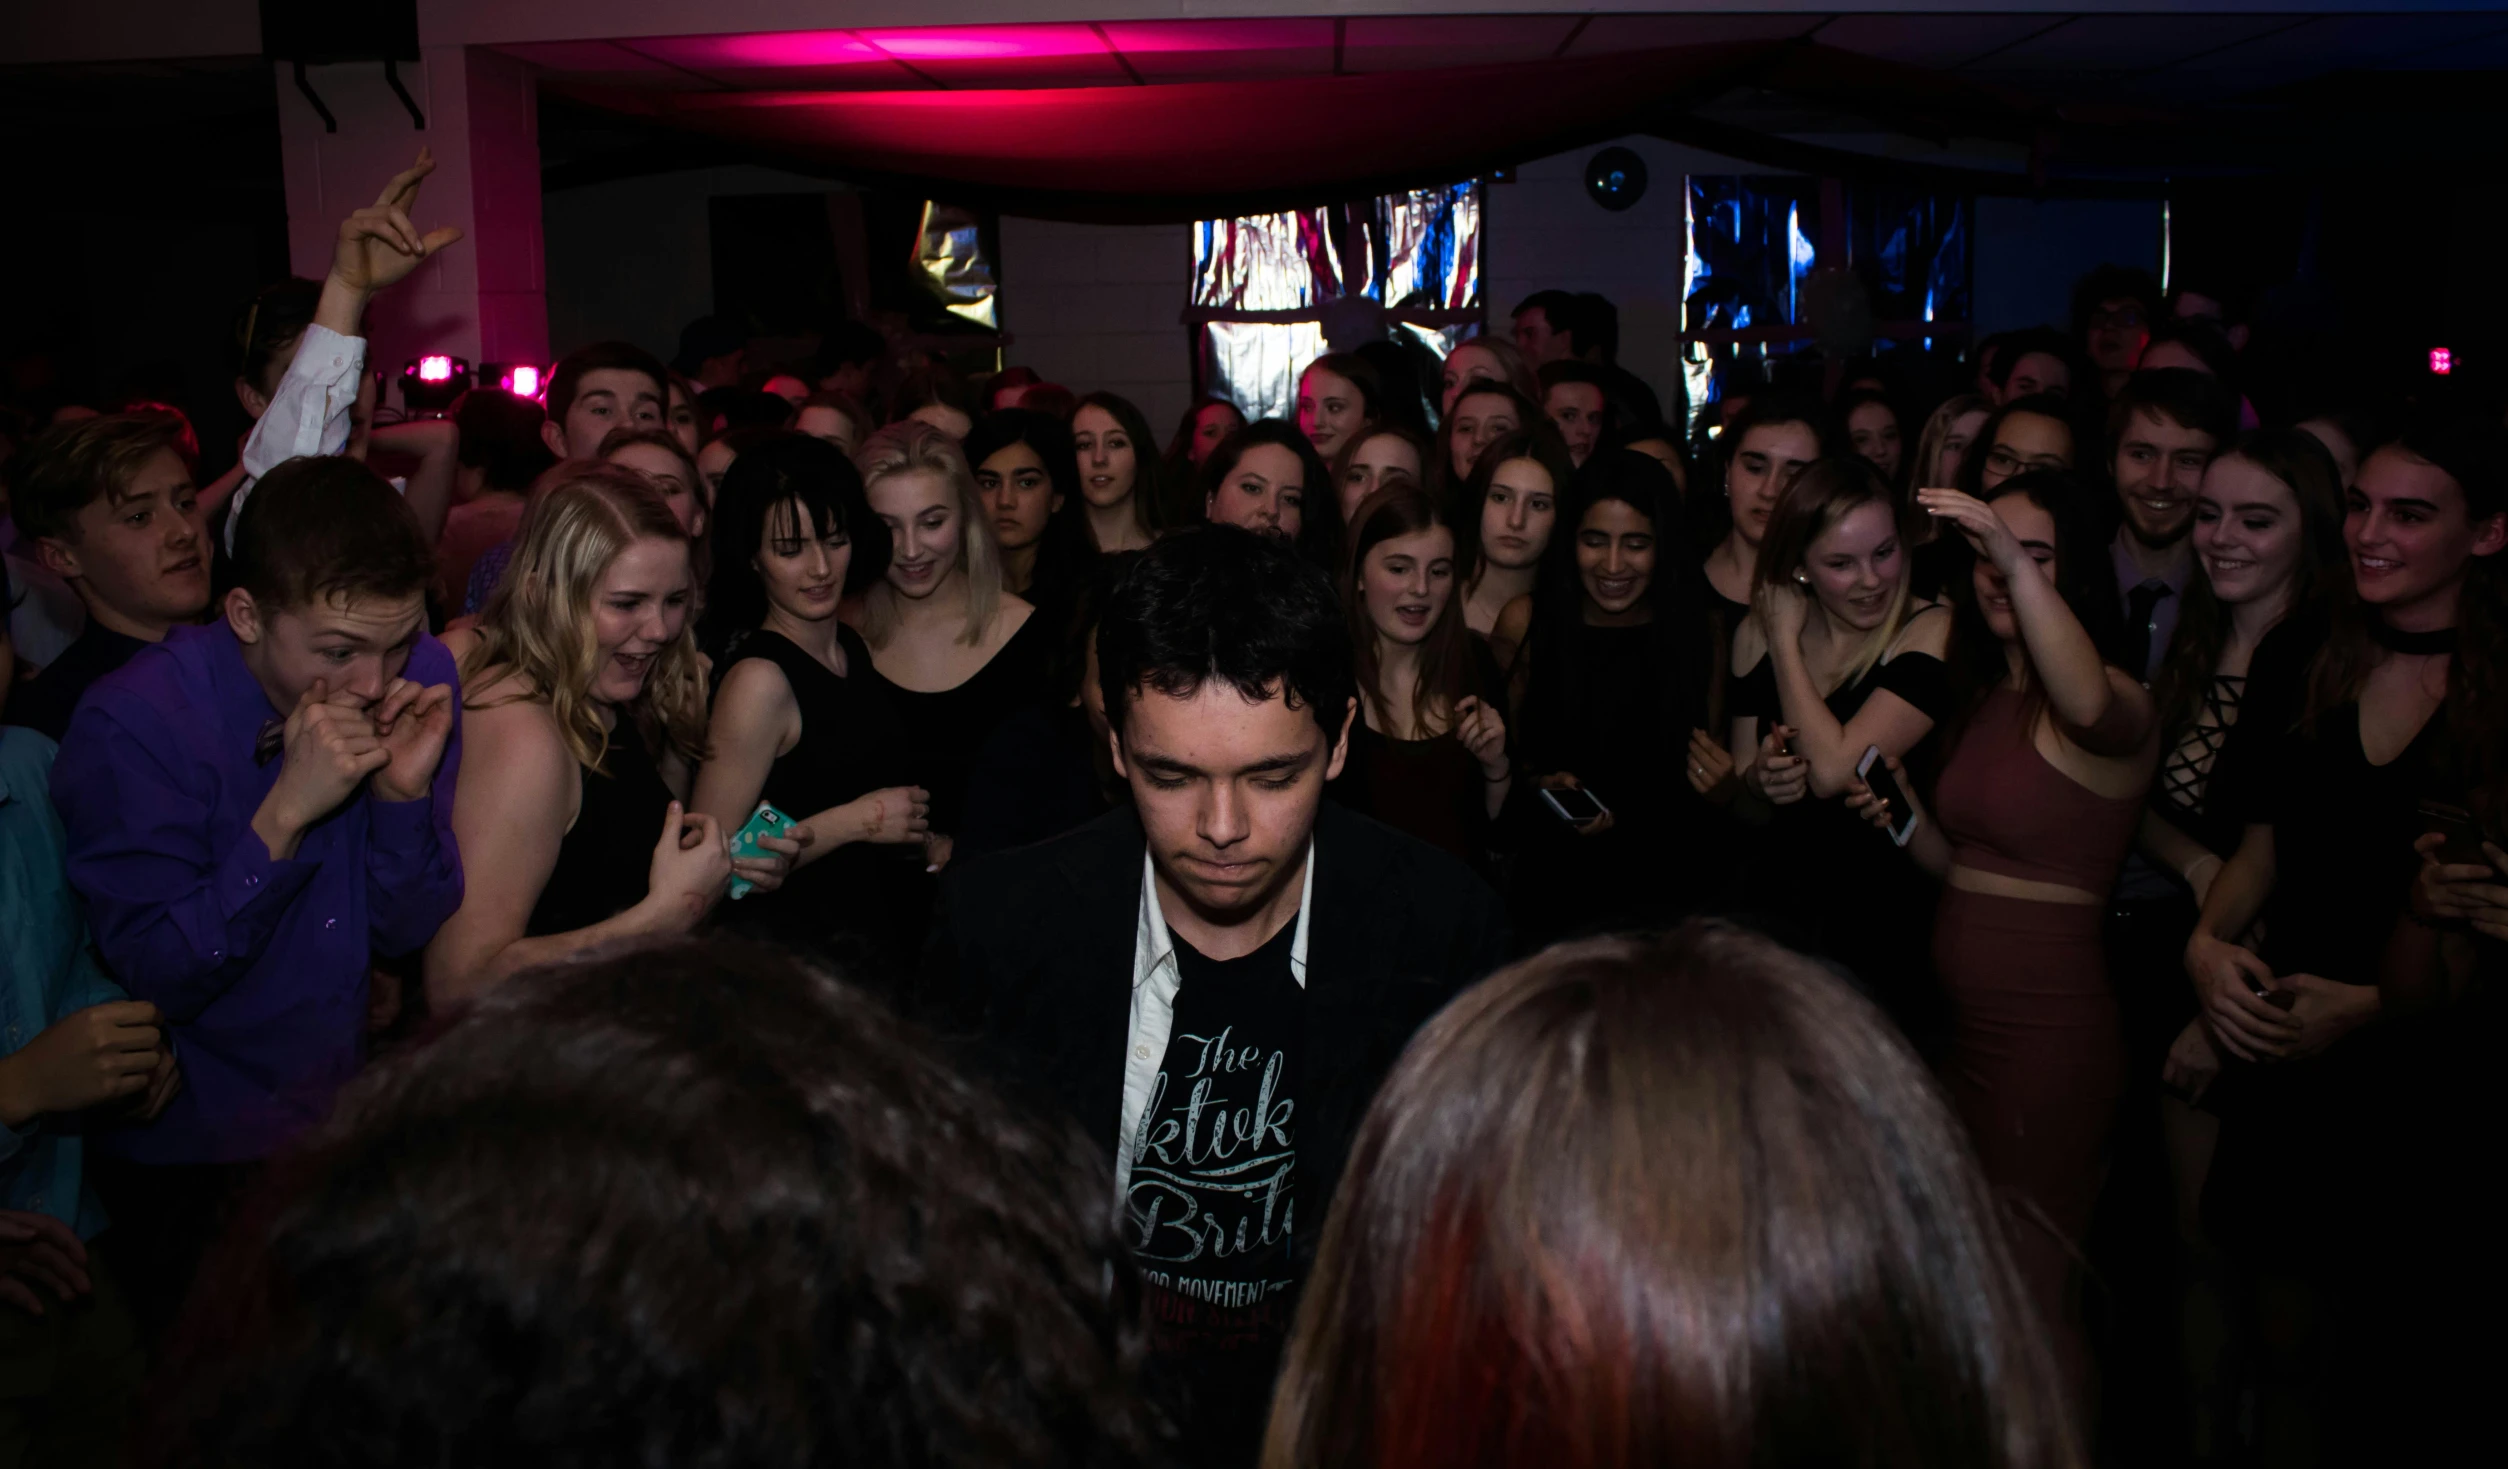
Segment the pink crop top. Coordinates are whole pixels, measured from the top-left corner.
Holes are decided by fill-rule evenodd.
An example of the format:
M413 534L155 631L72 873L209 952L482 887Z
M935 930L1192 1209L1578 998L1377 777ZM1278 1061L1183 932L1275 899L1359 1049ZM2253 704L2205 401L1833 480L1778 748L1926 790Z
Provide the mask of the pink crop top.
M2056 768L2039 752L2023 718L2024 700L2018 691L1998 688L1987 697L1946 759L1937 784L1934 809L1958 866L2016 879L2056 884L2103 896L2112 889L2136 833L2145 802L2140 798L2111 798L2094 793Z

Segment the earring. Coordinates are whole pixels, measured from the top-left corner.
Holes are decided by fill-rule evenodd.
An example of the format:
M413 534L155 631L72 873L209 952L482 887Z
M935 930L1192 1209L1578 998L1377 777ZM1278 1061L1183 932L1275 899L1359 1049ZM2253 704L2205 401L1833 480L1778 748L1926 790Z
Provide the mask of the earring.
M1808 585L1808 580L1807 575L1801 571L1797 571L1794 575L1793 578L1798 585Z

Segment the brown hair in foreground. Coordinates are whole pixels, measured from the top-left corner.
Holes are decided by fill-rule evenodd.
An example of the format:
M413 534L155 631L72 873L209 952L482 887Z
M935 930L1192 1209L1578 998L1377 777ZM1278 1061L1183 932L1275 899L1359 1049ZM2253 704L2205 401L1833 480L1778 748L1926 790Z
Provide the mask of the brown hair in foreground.
M518 976L458 1015L433 1039L367 1072L236 1226L191 1304L189 1338L208 1347L165 1383L161 1461L205 1465L433 1465L1058 1466L1123 1469L1151 1461L1163 1436L1135 1388L1143 1348L1137 1284L1115 1233L1108 1166L1077 1131L1045 1127L959 1073L922 1037L865 994L774 950L718 938L629 950Z
M359 460L334 456L295 458L276 467L256 484L236 523L233 546L236 580L267 610L302 608L331 600L398 599L422 594L434 583L434 552L416 515L390 483Z
M2050 1360L2005 1251L1992 1202L1947 1106L1879 1013L1816 963L1731 926L1697 922L1669 937L1617 937L1558 947L1502 971L1454 1002L1417 1036L1366 1116L1325 1232L1272 1411L1265 1469L1835 1465L1923 1469L2069 1469L2080 1462Z

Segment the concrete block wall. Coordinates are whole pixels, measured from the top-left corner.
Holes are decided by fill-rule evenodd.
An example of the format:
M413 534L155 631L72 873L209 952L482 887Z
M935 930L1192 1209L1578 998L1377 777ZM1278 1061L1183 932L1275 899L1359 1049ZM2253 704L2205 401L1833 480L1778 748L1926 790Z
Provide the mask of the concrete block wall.
M1003 327L1015 338L1006 360L1080 392L1105 390L1123 394L1139 406L1162 441L1179 419L1191 395L1190 343L1179 317L1187 303L1191 276L1190 229L1187 225L1113 226L1005 218L1000 222Z
M1678 346L1686 251L1685 177L1692 173L1751 173L1769 170L1658 139L1633 137L1524 163L1511 183L1486 188L1484 288L1492 331L1508 331L1514 306L1538 289L1599 292L1616 303L1621 318L1620 364L1647 381L1669 413L1679 400ZM1583 169L1593 154L1610 145L1630 148L1645 162L1649 188L1636 205L1622 212L1606 210L1585 195Z

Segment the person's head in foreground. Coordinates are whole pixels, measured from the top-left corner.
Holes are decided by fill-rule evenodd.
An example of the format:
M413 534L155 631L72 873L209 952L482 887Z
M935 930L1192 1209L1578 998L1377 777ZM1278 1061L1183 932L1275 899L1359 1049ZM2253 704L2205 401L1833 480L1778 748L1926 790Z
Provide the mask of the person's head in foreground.
M1458 998L1415 1037L1363 1121L1303 1299L1266 1440L1265 1469L1515 1466L1859 1466L1918 1469L2079 1464L2053 1367L2002 1240L1997 1210L1949 1107L1881 1014L1818 964L1737 928L1697 922L1671 936L1607 938L1558 947L1507 968Z
M543 970L491 992L430 1041L362 1077L238 1229L197 1308L220 1342L207 1370L177 1374L176 1432L200 1464L897 1466L1144 1464L1161 1434L1134 1387L1143 1347L1134 1276L1115 1235L1108 1168L1085 1138L1043 1126L959 1074L927 1043L863 993L766 949L715 940L652 947Z

